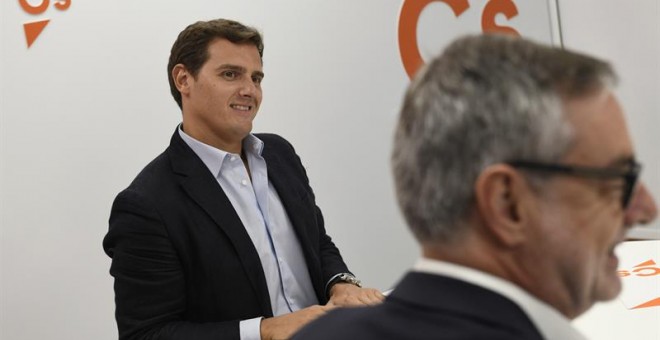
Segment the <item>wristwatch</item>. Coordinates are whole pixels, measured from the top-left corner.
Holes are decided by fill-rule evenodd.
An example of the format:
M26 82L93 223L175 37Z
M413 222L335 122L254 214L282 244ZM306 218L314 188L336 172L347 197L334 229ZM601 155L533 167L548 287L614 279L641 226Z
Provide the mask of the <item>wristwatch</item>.
M330 291L333 286L338 283L347 283L352 284L358 287L362 287L361 282L361 281L356 278L356 277L349 273L341 273L336 275L332 278L331 279L326 286L326 296L330 297L329 296Z

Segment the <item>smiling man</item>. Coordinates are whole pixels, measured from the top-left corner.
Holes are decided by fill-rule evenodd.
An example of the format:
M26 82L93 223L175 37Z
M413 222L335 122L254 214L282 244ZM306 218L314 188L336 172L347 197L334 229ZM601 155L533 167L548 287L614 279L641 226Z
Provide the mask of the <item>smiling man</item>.
M360 287L359 281L351 274L325 230L323 218L299 158L286 140L274 134L251 134L252 124L262 100L261 83L265 75L262 69L263 43L258 31L231 20L220 19L194 23L181 32L172 48L168 66L168 76L172 94L182 111L182 122L173 134L169 147L146 167L129 186L117 196L112 207L109 230L102 245L112 259L111 274L115 277L116 315L120 339L179 339L183 340L262 339L284 339L303 325L334 307L376 304L384 298L379 291Z
M639 177L640 169L619 103L611 90L616 76L608 64L585 55L541 45L516 37L485 35L459 38L420 72L408 89L397 126L392 157L393 172L399 204L409 226L421 246L422 257L380 306L333 311L303 329L294 339L490 339L562 339L584 339L569 323L597 302L613 299L621 290L614 248L623 241L630 226L655 220L658 208Z

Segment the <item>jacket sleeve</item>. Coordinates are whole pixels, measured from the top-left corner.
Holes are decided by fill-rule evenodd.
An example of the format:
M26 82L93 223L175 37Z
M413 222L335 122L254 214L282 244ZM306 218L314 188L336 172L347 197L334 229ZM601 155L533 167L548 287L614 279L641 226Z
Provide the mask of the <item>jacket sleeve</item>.
M118 195L113 204L109 224L109 230L103 241L104 250L112 259L110 273L114 278L116 314L120 340L187 340L191 339L204 340L239 339L239 321L196 323L185 321L186 305L186 283L182 266L168 234L162 218L148 201L134 190L128 189Z

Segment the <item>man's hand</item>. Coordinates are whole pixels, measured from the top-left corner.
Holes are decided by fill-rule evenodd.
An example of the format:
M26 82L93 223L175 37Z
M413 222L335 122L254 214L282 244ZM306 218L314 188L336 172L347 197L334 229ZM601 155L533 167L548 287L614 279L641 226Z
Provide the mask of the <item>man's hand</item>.
M269 318L262 319L260 326L261 340L279 340L288 339L297 331L305 325L310 322L329 311L334 306L327 306L314 305L291 313Z
M343 307L351 307L369 305L375 305L381 303L384 299L384 295L379 290L371 288L361 288L349 283L338 283L333 285L330 291L330 300L326 306Z
M324 306L316 305L305 308L295 312L270 318L266 318L261 321L260 331L262 340L277 340L288 339L297 331L308 323L314 320L328 311L336 307L350 307L380 304L384 298L384 295L376 289L368 288L361 288L352 284L344 283L337 283L330 289L330 301Z

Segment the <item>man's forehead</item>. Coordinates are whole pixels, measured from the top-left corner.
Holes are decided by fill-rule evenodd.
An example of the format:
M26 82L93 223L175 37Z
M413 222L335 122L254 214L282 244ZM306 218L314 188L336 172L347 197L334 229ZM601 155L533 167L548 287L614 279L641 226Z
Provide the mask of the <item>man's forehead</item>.
M614 94L609 89L604 89L581 98L572 99L565 101L566 118L573 128L574 141L566 156L566 160L579 164L598 165L607 165L633 158L634 152L631 140L629 136L623 111Z
M232 63L238 65L249 63L259 66L259 70L262 66L262 60L257 47L253 44L248 42L244 43L235 43L223 38L216 38L209 43L207 47L208 59L218 62Z

